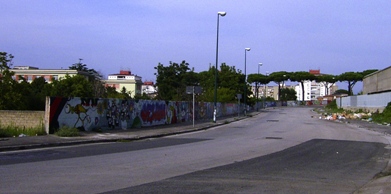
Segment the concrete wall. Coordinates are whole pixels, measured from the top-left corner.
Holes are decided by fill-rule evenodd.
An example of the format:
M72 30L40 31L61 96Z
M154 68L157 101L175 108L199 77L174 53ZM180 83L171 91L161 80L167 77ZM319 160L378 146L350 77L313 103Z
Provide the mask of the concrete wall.
M45 111L25 111L5 110L0 110L0 125L3 126L12 126L24 128L28 129L29 128L43 127L44 123L44 119Z
M369 111L370 112L375 112L377 111L382 112L389 102L391 102L391 92L385 92L387 93L373 94L367 95L351 96L340 98L336 100L338 107L345 109L351 110L355 111L360 109Z
M375 72L367 76L363 79L363 92L364 94L368 94L380 92L387 91L391 90L391 67L388 67L388 68Z
M106 130L122 129L127 130L134 128L145 127L159 125L172 124L192 121L193 115L193 111L192 102L157 101L147 100L133 100L111 99L85 98L71 98L51 97L47 99L49 104L48 113L49 121L47 132L52 133L57 129L63 126L75 127L81 130L89 131L97 129ZM213 120L213 103L201 102L197 102L195 106L195 120ZM225 104L217 103L217 117L220 117L237 114L239 109L237 104Z

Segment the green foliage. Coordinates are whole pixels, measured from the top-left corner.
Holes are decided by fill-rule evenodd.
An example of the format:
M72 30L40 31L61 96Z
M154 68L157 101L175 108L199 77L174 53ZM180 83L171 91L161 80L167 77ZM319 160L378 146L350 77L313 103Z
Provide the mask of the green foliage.
M79 130L76 128L64 126L59 129L59 130L55 132L55 135L62 137L73 137L80 136Z
M290 88L282 88L281 91L281 95L280 93L281 99L282 101L286 101L295 100L297 99L296 92L294 89Z
M337 95L343 94L345 94L349 95L349 91L342 89L338 89L340 90L337 90L333 93Z
M277 72L274 72L269 75L269 77L270 81L274 81L277 85L278 83L278 94L281 95L281 86L283 86L285 81L288 81L290 77L290 73L289 73L285 71L281 71ZM282 96L279 96L279 100L282 100L281 97Z
M13 125L5 126L1 126L0 124L0 137L17 137L22 134L29 136L44 135L46 135L46 132L43 127L26 128L18 127Z
M382 113L376 113L372 114L372 118L374 122L381 123L391 123L391 102L389 102L385 108Z
M194 69L191 70L189 67L189 64L184 61L180 64L171 62L169 66L165 66L160 63L154 68L157 70L156 85L159 88L157 96L157 99L164 100L183 101L187 99L187 95L185 91L187 86L195 86L199 84L198 75L194 73Z
M325 107L327 112L338 113L340 113L344 111L342 108L338 108L336 101L337 100L335 100L331 101L329 104L325 105L327 106Z
M22 95L19 91L17 87L18 83L13 77L14 76L14 72L10 71L11 65L12 67L12 62L13 56L4 52L0 52L0 105L0 109L3 110L9 109L12 110L19 110L24 107L21 107L20 103L22 100Z
M312 81L316 79L315 75L312 74L308 72L300 71L298 72L296 72L290 73L290 80L293 81L300 82L302 94L302 102L304 102L304 92L305 94L304 85L304 81L308 81L306 80Z
M327 88L326 92L330 91L330 89L338 80L338 76L326 74L321 74L323 75L320 75L316 77L316 81L319 82L324 83L325 87ZM328 93L325 94L328 95Z
M220 67L220 71L217 72L217 101L222 103L233 102L237 102L236 94L243 94L245 86L244 78L244 74L242 74L240 70L236 70L234 66L229 66L223 62ZM200 100L210 102L214 102L215 75L216 71L215 67L211 67L208 71L203 71L198 74L199 78L199 83L201 87L202 87L204 91L199 98ZM250 90L247 86L247 94L250 94Z
M353 95L353 88L355 84L359 81L362 81L365 76L370 74L378 70L374 69L369 69L371 70L366 70L362 72L347 72L343 73L338 76L338 80L342 82L344 81L348 83L348 89L349 95Z
M77 75L73 76L66 75L65 78L60 78L60 80L54 80L52 83L52 91L51 89L50 94L51 96L72 97L93 97L93 95L92 84L85 77L81 75Z

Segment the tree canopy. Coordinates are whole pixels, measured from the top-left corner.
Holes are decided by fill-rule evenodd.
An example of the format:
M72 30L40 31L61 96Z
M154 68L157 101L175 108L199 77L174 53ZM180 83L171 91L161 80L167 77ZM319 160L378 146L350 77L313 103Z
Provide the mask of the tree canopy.
M347 72L343 73L338 76L338 81L343 82L347 82L348 84L348 89L349 95L352 95L353 93L353 88L354 86L358 81L362 81L365 76L370 74L378 70L374 69L369 69L371 70L366 70L362 72Z
M299 72L294 72L290 73L290 80L293 81L299 82L301 86L302 96L302 100L304 103L304 96L305 92L304 87L304 82L307 81L312 81L316 79L316 76L308 72L302 71L297 71ZM296 93L295 94L296 96Z

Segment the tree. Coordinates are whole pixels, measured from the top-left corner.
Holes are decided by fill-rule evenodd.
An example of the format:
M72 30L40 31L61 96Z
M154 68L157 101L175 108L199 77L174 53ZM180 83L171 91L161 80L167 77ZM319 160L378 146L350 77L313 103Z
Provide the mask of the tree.
M171 62L169 66L164 66L163 64L159 63L157 67L154 68L157 70L156 77L156 85L158 89L157 99L162 100L167 100L182 101L187 99L187 95L185 91L187 86L194 86L199 85L197 73L194 73L194 69L189 69L189 64L184 61L183 60L180 64Z
M53 80L52 85L53 89L49 92L51 96L72 97L93 97L93 88L90 82L85 77L81 75L77 75L73 76L66 75L65 78L60 78L60 80Z
M98 72L94 69L91 69L87 67L87 64L83 64L81 61L83 60L79 58L79 62L74 64L73 65L69 67L69 69L78 70L76 71L86 72L88 75L88 81L91 82L91 85L93 89L93 97L104 97L106 96L105 91L106 91L103 83L102 82L102 74Z
M296 92L294 89L290 88L282 88L281 91L281 100L284 101L296 100L297 99Z
M81 71L88 72L89 70L89 68L87 68L87 65L82 63L81 61L84 59L79 59L79 62L74 64L71 64L73 65L69 67L69 69Z
M281 95L280 97L281 91L281 85L284 85L284 82L290 79L289 78L290 73L289 73L285 71L280 71L278 72L274 72L269 75L270 81L274 81L277 85L278 83L278 89L279 99L277 100L281 100Z
M240 93L244 93L244 86L243 88L244 80L244 76L240 70L235 69L235 66L230 66L224 63L222 63L220 67L220 71L218 71L217 82L217 101L223 103L232 102L236 102L236 94ZM213 102L214 100L214 95L215 73L215 67L210 67L208 71L203 71L198 74L200 86L203 87L204 91L200 98L202 101Z
M334 93L334 95L338 95L345 94L349 95L349 91L342 89L338 89L340 90L336 90Z
M338 81L338 77L334 75L324 74L316 77L316 81L324 84L325 88L325 94L328 95L331 87Z
M269 83L270 82L270 78L268 76L261 74L249 74L247 80L250 83L255 83L256 87L255 88L256 94L255 94L258 98L259 94L258 93L260 85L265 85Z
M29 106L30 107L29 110L45 110L45 108L46 96L50 96L51 86L51 85L47 83L45 79L42 77L40 77L35 79L29 84L30 86L30 92L29 97L30 101Z
M314 75L308 72L302 71L298 71L300 72L296 72L290 73L290 80L293 81L299 82L301 86L302 96L302 102L304 102L304 93L305 95L304 86L304 81L312 81L316 79Z
M5 52L0 52L0 110L19 110L23 109L23 106L21 106L21 102L23 97L21 93L19 91L17 87L18 83L13 77L14 77L14 72L10 71L11 66L12 68L12 63L13 55L9 54Z
M349 95L352 95L353 93L353 88L355 84L359 81L362 81L365 76L376 71L378 71L374 69L370 69L372 70L366 70L362 72L346 72L339 75L338 78L339 81L344 82L344 81L348 83L348 89Z

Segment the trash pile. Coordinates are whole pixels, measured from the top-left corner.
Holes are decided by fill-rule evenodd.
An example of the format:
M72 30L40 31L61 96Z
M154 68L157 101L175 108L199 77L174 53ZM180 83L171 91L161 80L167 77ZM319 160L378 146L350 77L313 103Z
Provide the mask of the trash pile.
M324 113L321 117L320 115L319 119L330 120L336 120L353 119L360 119L370 121L372 120L371 116L373 115L370 113L348 113L344 112L342 113L334 113L330 115L331 114Z

